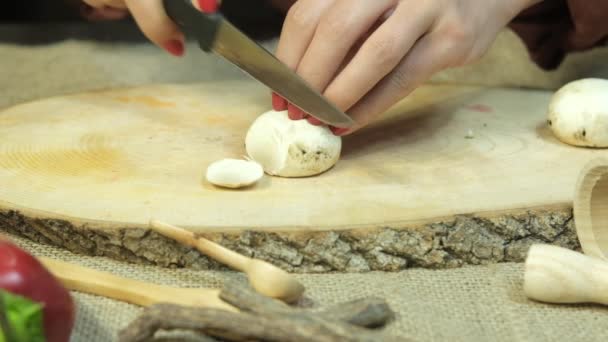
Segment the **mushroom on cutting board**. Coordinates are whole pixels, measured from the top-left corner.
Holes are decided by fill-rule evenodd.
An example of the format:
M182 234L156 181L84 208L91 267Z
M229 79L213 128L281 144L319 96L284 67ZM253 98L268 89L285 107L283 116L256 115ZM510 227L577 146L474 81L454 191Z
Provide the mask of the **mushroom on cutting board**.
M556 137L563 142L575 146L602 148L608 147L608 80L593 78L587 78L568 83L558 90L553 96L549 104L548 123Z
M261 164L265 172L271 175L285 177L303 177L316 175L326 171L336 164L340 156L342 144L340 137L333 134L328 127L311 125L305 120L290 120L286 111L270 111L261 115L253 123L246 134L246 149L250 158Z
M215 185L228 188L239 188L249 186L255 183L264 176L264 172L261 165L253 161L234 159L223 159L210 164L207 170L206 177L209 182Z

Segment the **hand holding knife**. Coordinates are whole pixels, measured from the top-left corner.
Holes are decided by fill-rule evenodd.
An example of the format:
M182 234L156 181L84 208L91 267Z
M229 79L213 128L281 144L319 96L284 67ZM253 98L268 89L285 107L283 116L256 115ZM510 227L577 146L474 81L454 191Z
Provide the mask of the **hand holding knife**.
M190 35L196 38L203 51L216 53L242 70L286 99L301 110L314 116L325 123L340 128L347 128L352 126L354 122L349 116L338 109L321 94L312 88L299 76L280 61L276 57L236 28L219 13L217 0L200 0L201 10L196 9L189 0L163 0L164 7L168 15L182 30L185 35Z

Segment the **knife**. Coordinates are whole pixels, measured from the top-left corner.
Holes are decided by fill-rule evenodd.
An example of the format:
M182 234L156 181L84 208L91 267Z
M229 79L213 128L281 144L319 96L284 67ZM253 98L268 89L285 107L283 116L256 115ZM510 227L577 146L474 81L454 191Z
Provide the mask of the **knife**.
M164 8L168 15L182 30L184 34L194 36L197 40L201 49L206 52L214 52L238 67L247 74L268 87L294 105L303 111L310 114L329 125L342 128L350 128L354 122L348 115L341 111L332 104L321 94L312 88L298 75L264 48L252 40L230 23L216 10L216 6L206 5L202 12L192 5L191 0L163 0ZM216 0L211 0L216 4Z

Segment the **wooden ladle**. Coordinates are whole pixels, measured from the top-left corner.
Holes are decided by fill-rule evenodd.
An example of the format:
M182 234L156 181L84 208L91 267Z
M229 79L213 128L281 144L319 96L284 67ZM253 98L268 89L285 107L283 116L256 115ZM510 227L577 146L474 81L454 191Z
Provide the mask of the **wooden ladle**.
M527 297L538 301L554 303L595 303L608 305L608 262L567 249L557 246L540 244L531 246L525 263L524 286L524 291Z
M569 303L590 302L608 305L608 159L600 158L591 161L583 168L577 181L574 198L574 218L576 229L584 254L556 246L544 245L535 245L530 248L525 264L524 285L524 291L527 296L536 300L555 303Z
M300 283L290 274L274 265L264 261L244 256L204 238L196 236L191 232L172 225L155 220L151 220L150 225L151 229L162 235L175 240L185 245L195 248L202 253L222 263L247 274L251 286L258 292L263 295L290 303L298 300L305 290L304 286Z
M593 160L586 165L581 172L576 187L573 206L574 212L574 219L578 237L584 253L588 255L603 259L608 261L608 158L599 158Z
M171 303L179 305L213 308L237 312L236 308L223 301L219 296L220 290L204 288L181 288L152 284L113 275L113 274L45 257L38 257L44 266L70 290L97 295L141 306L148 306L158 303Z

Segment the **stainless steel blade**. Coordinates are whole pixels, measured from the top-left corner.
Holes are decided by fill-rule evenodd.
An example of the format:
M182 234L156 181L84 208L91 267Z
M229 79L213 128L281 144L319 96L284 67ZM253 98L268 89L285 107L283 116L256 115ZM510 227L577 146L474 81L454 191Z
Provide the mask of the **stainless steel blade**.
M319 93L310 87L305 81L268 51L249 38L227 21L223 20L218 28L212 50L216 53L235 65L245 72L271 89L305 112L315 116L320 120L333 126L344 128L352 126L354 122L349 116L338 109Z

